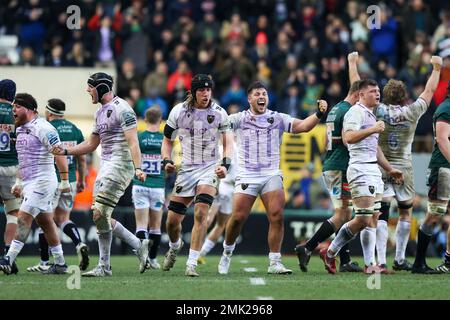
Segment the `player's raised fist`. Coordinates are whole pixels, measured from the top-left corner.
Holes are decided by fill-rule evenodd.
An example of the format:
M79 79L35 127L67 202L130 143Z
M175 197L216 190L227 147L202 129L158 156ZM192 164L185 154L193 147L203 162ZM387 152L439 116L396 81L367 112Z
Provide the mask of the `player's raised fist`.
M440 66L442 66L443 62L443 61L442 57L438 56L432 56L430 62L430 63L434 65L436 64Z
M349 63L356 63L358 60L359 55L358 52L352 52L348 54L348 59Z
M318 108L321 113L326 113L327 109L328 109L328 105L326 101L324 100L319 100L317 101L318 105Z

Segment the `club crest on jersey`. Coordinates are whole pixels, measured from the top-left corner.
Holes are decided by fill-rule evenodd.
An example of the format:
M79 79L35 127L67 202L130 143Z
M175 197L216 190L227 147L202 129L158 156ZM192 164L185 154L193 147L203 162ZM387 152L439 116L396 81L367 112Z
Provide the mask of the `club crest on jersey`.
M271 117L267 119L267 122L271 124L275 123L274 122L274 118L272 117Z
M210 124L214 121L215 117L215 115L208 115L207 118L208 123Z
M182 191L183 187L181 186L177 186L175 190L176 190L176 193L180 193Z
M107 118L109 118L111 116L112 112L112 110L108 110L107 113Z
M375 190L375 187L373 186L369 186L368 188L370 193L373 194L374 194Z

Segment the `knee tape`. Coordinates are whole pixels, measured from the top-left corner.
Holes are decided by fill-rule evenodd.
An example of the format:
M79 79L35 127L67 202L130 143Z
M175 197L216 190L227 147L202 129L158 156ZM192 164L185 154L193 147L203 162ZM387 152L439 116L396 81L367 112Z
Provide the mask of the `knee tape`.
M387 222L389 218L390 207L390 203L388 202L381 202L381 207L380 211L381 213L379 217L379 220L383 220Z
M6 214L6 223L9 224L18 224L18 217L10 214Z
M381 206L381 200L377 200L376 202L375 200L374 207L374 211L376 212L380 212L382 204Z
M438 215L442 216L446 214L447 212L447 204L445 203L443 203L428 201L427 205L428 209L428 212L433 215Z
M210 206L211 206L214 200L214 197L210 195L205 193L201 193L196 196L194 203L204 203L209 205Z
M374 212L374 206L373 206L366 208L360 208L354 205L353 207L355 211L355 215L364 216L372 216Z
M94 217L94 222L97 228L97 230L100 234L105 233L106 233L112 230L111 223L111 218L114 207L109 206L98 202L96 201L93 207L93 209L99 212L100 216L96 219Z
M169 204L168 209L178 214L185 215L187 210L187 207L183 203L175 201L170 201Z
M20 201L17 197L16 199L6 200L4 202L4 209L5 213L11 212L12 211L19 210L20 206Z
M412 203L406 204L399 203L398 206L399 209L409 209L413 207L413 204Z

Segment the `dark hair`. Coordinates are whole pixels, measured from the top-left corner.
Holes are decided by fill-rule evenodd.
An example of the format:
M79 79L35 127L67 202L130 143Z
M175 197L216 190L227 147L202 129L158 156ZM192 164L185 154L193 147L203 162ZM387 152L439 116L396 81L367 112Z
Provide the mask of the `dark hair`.
M5 79L0 81L0 99L4 99L8 101L12 102L16 93L16 85L14 81L9 79Z
M349 90L348 94L352 94L360 90L360 88L361 80L356 80L358 81L354 81L351 85L349 89Z
M145 112L145 121L151 124L155 124L161 119L162 115L161 109L159 105L155 105L151 107Z
M66 106L64 102L60 99L56 98L51 98L53 99L49 99L47 103L48 107L57 111L64 111L66 110Z
M390 79L384 87L383 90L383 101L385 104L396 105L400 105L404 104L407 98L407 90L406 86L403 82L398 80Z
M256 81L249 85L249 87L247 89L247 94L249 94L253 91L251 90L263 88L264 89L267 91L267 89L264 83L260 81Z
M13 103L34 111L38 110L37 109L37 103L34 97L27 93L18 93L16 95Z
M365 89L366 87L371 86L378 86L378 84L375 80L371 79L362 79L364 80L360 80L359 86L359 90Z

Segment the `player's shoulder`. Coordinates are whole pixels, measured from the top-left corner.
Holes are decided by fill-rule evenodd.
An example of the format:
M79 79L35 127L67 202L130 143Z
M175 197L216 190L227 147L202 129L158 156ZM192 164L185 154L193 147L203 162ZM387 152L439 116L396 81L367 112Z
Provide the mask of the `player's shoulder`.
M170 114L178 116L183 110L186 111L188 110L188 106L185 103L181 102L174 106L170 112Z
M116 109L119 113L123 111L132 111L134 114L134 111L127 101L117 96L116 96L110 104L112 104Z

